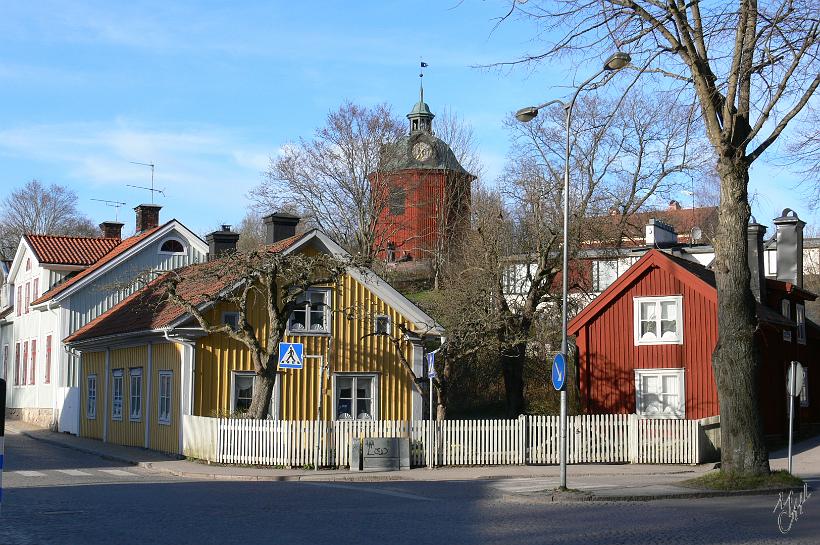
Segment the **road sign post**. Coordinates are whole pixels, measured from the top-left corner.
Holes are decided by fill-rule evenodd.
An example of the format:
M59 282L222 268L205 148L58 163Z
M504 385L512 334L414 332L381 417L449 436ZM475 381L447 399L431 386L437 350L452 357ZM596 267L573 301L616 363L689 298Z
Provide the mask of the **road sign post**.
M558 353L554 358L551 377L553 386L556 390L560 392L560 429L559 433L560 443L559 449L560 463L560 488L566 489L567 436L567 409L566 380L566 356L562 353Z
M435 359L435 352L427 353L427 375L429 383L429 412L428 419L429 423L428 442L429 445L428 468L432 469L434 465L433 462L433 458L435 450L434 443L435 437L433 425L435 421L433 417L433 381L436 377L436 373L434 365Z
M0 512L2 508L2 477L4 465L4 441L5 419L6 386L6 382L5 379L0 379Z
M794 409L795 399L799 394L803 385L803 367L798 361L791 361L788 372L787 381L787 394L789 402L789 417L788 462L788 472L792 474L792 456L793 434Z

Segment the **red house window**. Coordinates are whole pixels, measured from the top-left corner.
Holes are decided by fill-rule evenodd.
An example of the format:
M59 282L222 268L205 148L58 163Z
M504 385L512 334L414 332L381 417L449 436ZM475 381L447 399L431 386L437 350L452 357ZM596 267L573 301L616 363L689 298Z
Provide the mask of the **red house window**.
M46 342L45 371L44 382L49 385L50 382L51 361L52 343L52 336L48 335L46 338Z
M23 355L22 368L21 381L24 386L27 382L28 358L28 341L23 343Z
M31 355L30 378L29 383L33 385L36 383L36 365L37 345L37 341L32 339L31 344Z
M17 287L16 310L16 315L19 316L21 315L22 307L22 287L21 285Z

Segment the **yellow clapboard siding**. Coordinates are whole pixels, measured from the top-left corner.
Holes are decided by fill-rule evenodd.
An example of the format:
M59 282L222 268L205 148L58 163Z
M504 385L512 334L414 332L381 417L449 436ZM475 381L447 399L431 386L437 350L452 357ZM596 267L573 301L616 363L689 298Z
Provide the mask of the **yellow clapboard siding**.
M171 453L179 453L180 398L181 392L181 365L183 353L181 345L169 343L157 343L152 345L152 365L150 395L150 408L149 425L150 441L149 445L151 449ZM171 413L170 424L159 423L160 371L168 371L172 372L171 387Z
M145 429L144 425L145 413L145 401L147 366L147 345L131 347L111 350L108 381L109 430L108 441L117 444L131 446L145 446ZM133 369L141 369L142 375L142 394L143 404L141 416L138 421L130 421L130 377ZM123 369L123 407L121 420L113 420L111 413L111 400L113 393L113 372L118 369Z
M287 336L286 342L304 342L306 355L320 355L330 362L331 375L335 373L372 373L378 376L378 419L407 420L411 418L412 379L391 342L384 337L364 336L373 332L373 318L377 313L390 316L394 331L399 323L408 324L408 320L349 275L345 275L336 286L332 287L332 336L322 335ZM247 349L240 343L220 334L203 337L197 343L194 394L194 414L208 416L228 413L231 405L231 375L233 371L252 371L253 367ZM278 374L281 385L280 417L286 420L316 419L319 359L307 359L303 370L284 370ZM332 378L325 382L322 419L332 419L333 394ZM253 310L251 321L261 336L265 334L266 318L263 306L251 304ZM212 310L208 320L220 319L223 311L230 310L229 306L221 305ZM412 349L409 343L404 343L403 350L407 361L412 361Z
M103 439L105 411L105 384L106 380L105 369L105 351L83 353L81 360L82 369L81 378L81 405L80 436L85 437ZM97 376L96 387L96 414L94 418L89 418L88 411L88 375L93 375Z

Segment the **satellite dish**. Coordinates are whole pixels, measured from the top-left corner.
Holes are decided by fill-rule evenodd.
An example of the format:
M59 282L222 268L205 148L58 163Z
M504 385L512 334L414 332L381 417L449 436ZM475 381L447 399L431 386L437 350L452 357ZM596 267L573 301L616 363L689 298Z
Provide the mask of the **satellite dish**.
M702 237L703 233L701 228L697 226L694 226L691 230L691 239L690 239L692 243L695 243L699 242Z

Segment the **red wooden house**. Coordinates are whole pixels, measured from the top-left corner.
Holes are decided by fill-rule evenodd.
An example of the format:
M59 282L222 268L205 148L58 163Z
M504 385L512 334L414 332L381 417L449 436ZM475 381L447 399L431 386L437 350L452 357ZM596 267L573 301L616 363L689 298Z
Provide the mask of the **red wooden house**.
M576 336L580 396L584 413L636 413L645 417L698 419L720 414L711 358L717 340L717 295L713 272L704 266L671 253L654 249L649 251L573 319L569 325L569 333ZM805 302L817 296L800 288L795 283L765 278L762 272L762 236L766 228L753 223L750 227L750 265L752 269L752 289L758 301L756 307L759 325L756 334L763 360L760 376L760 399L764 429L767 434L781 434L787 430L786 367L793 359L807 366L806 385L799 399L799 419L805 422L820 422L820 382L817 378L820 329L805 318ZM793 250L802 252L801 244Z

